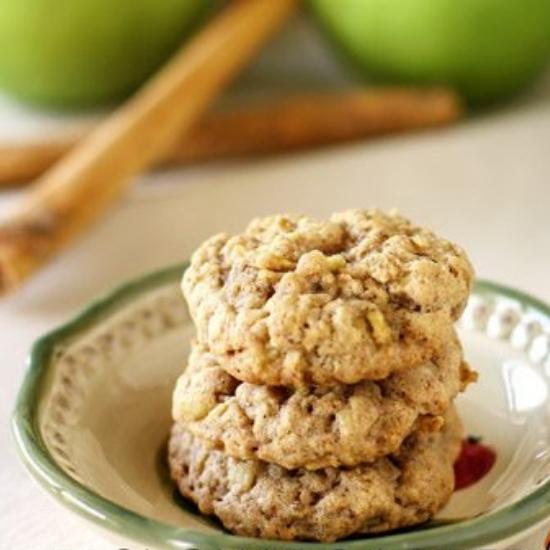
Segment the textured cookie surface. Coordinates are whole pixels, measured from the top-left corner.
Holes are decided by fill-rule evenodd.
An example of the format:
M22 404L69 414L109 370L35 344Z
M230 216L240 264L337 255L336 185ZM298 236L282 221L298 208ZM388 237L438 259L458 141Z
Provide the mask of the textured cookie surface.
M173 419L186 424L186 430L227 454L240 459L255 458L278 464L289 469L299 468L314 469L332 466L351 466L371 461L397 450L405 438L414 430L438 430L442 424L442 417L454 398L474 376L462 359L462 353L457 338L452 338L439 357L418 367L397 373L381 381L365 381L352 385L339 385L332 388L312 386L296 389L242 383L223 370L215 356L195 345L191 353L187 368L177 383L173 399Z
M312 471L298 469L290 471L262 461L252 460L244 461L230 457L219 451L213 451L187 431L182 424L174 424L169 447L169 459L171 474L182 494L196 502L202 513L217 515L226 528L238 535L289 540L298 539L331 541L357 533L375 533L421 523L433 516L448 500L454 488L453 462L458 453L463 432L459 421L452 412L443 431L431 434L422 433L408 438L398 453L370 464L347 469L331 468Z
M355 383L361 380L384 378L393 372L418 365L429 359L449 336L450 325L461 314L472 284L473 272L466 256L460 248L399 216L373 211L351 211L333 215L329 221L318 221L302 216L274 216L253 221L243 234L235 236L221 234L206 241L193 256L190 268L185 273L182 286L197 329L197 339L218 356L225 369L240 380L258 384L285 385Z

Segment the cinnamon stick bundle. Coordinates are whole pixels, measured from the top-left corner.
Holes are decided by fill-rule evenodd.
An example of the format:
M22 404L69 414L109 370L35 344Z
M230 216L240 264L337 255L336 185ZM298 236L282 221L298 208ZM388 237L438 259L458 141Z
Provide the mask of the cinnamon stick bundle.
M111 206L130 185L134 176L147 169L159 160L178 138L188 133L229 83L253 57L261 46L279 27L296 6L298 0L248 0L232 3L175 54L173 58L134 96L107 118L67 155L44 174L26 194L23 201L8 220L0 226L0 293L13 289L81 234Z
M374 89L346 92L296 95L287 99L232 111L207 115L190 134L181 135L161 160L160 165L182 165L211 160L287 152L449 124L457 120L461 114L461 105L456 95L447 89ZM83 136L74 135L53 141L0 147L0 186L26 182L38 176L70 151Z

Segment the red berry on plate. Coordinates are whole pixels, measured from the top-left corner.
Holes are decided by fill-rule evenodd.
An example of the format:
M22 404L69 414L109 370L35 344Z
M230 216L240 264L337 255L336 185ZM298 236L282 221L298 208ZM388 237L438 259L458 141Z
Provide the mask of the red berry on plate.
M483 478L492 468L496 460L496 454L493 449L481 443L479 438L469 437L462 442L461 452L454 465L455 479L455 490L467 488Z

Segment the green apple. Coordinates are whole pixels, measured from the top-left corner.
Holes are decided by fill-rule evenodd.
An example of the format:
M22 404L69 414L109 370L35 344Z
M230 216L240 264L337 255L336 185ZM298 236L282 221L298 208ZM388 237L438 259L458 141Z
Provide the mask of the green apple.
M531 80L547 62L550 54L550 0L311 0L312 6L323 26L355 64L367 75L390 82L447 84L457 88L469 100L477 103L493 101L510 96Z
M173 51L212 4L207 0L1 0L0 13L0 88L28 101L60 107L78 107L115 100L127 95L148 77Z

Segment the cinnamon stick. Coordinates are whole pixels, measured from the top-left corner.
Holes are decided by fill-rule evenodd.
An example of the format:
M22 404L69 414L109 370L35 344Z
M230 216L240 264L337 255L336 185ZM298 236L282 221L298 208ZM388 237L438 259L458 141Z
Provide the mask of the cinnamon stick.
M191 133L181 135L161 161L161 165L182 165L217 159L287 152L449 124L457 120L461 114L461 106L456 94L446 89L375 89L346 92L297 95L283 100L237 110L207 115ZM39 175L74 147L81 136L73 135L53 141L10 146L0 146L0 185L11 185L31 180Z
M297 0L247 0L232 3L177 53L145 87L109 117L65 157L42 176L13 215L0 228L0 292L6 292L16 287L84 231L128 188L134 176L159 160L176 140L190 130L207 108L278 27L295 6Z
M181 164L223 158L285 152L311 148L389 134L448 124L456 120L461 114L460 102L455 94L445 89L377 89L325 94L306 94L261 106L206 117L193 134L176 143L164 163Z

